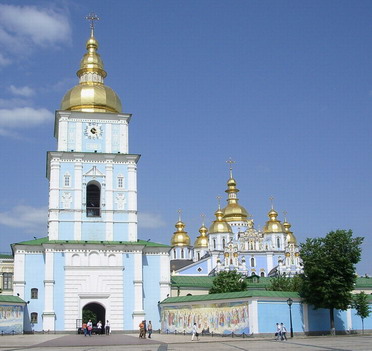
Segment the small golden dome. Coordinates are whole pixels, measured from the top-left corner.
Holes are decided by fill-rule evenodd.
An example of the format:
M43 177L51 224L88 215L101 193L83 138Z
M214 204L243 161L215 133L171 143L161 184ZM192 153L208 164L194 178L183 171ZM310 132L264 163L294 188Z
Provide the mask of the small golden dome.
M267 221L263 229L265 233L280 233L285 232L285 230L282 224L279 220L277 220L278 213L273 209L271 209L268 214L269 220L270 221Z
M190 238L187 233L184 230L185 225L180 219L176 224L175 226L177 229L176 233L175 231L172 237L171 244L173 246L190 246Z
M207 248L208 246L208 238L207 234L208 230L203 224L199 231L200 234L195 241L194 246L194 248Z
M238 203L238 199L236 195L239 191L236 187L236 181L231 175L227 183L228 188L224 191L228 194L228 202L227 206L223 210L223 218L228 221L247 221L248 213L245 208Z
M297 242L297 241L292 231L290 231L291 224L285 220L285 222L283 224L284 230L285 228L285 233L287 233L286 239L287 241L287 243L291 243L296 244Z
M209 229L209 233L232 233L232 229L230 225L223 219L223 213L221 209L219 208L215 213L216 219L212 224Z
M87 53L85 53L80 63L80 68L77 72L77 76L79 77L79 84L68 91L63 98L61 105L61 110L67 110L89 112L97 112L120 113L122 112L122 107L120 99L116 93L109 87L104 84L104 79L107 74L104 68L102 60L100 56L97 52L98 48L98 42L94 37L92 32L91 36L86 43Z

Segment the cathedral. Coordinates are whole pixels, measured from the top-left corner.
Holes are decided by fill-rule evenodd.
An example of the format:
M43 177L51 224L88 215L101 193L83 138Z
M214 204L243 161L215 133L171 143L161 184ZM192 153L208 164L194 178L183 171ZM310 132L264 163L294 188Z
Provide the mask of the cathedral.
M158 302L164 300L170 292L169 246L137 239L137 164L141 155L129 153L128 138L131 114L123 112L120 98L113 89L104 84L106 74L101 57L98 53L98 42L95 38L93 20L98 18L91 17L91 34L86 44L86 52L81 60L77 75L80 82L66 93L62 100L61 107L55 114L54 135L57 141L57 150L47 152L47 177L49 181L48 237L13 244L14 262L14 293L26 302L24 331L74 331L81 326L84 311L92 311L105 324L108 320L112 330L136 330L143 319L153 320L154 329L159 328Z
M194 276L192 275L212 276L222 271L236 270L245 276L258 276L263 277L281 274L289 277L302 272L301 261L299 255L299 250L295 236L290 229L291 225L285 218L283 223L279 220L277 211L272 207L268 214L268 220L261 230L255 228L254 220L244 207L239 204L237 195L238 191L236 181L233 177L231 165L234 161L229 160L230 166L230 176L227 182L227 206L221 209L220 203L215 213L215 219L208 229L203 223L199 230L200 235L196 239L193 247L190 242L190 237L184 229L185 225L180 218L175 226L177 230L173 234L171 242L171 270L173 275Z

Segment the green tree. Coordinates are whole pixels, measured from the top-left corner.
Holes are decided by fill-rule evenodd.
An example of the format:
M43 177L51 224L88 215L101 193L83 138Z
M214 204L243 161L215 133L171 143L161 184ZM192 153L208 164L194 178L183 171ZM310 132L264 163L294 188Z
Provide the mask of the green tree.
M295 275L292 277L288 277L284 275L279 275L270 279L270 284L267 288L267 290L274 291L291 291L298 292L300 289L301 279L300 275Z
M83 309L83 322L88 322L90 319L94 325L95 323L96 325L97 319L96 313L92 311L89 309Z
M239 291L243 291L247 289L247 283L243 275L234 270L230 271L222 271L218 273L213 281L213 285L209 291L210 294L219 293L232 292Z
M356 315L360 316L362 321L362 332L364 335L364 319L368 317L369 316L371 312L368 300L368 295L366 294L363 291L358 294L353 295L353 302L352 306L356 311Z
M302 280L300 287L300 294L305 302L314 306L315 309L322 308L329 309L330 313L331 334L335 332L334 323L334 309L346 310L352 302L352 292L356 279L355 264L359 262L361 257L361 245L364 238L358 237L353 239L351 230L338 230L329 232L324 238L308 238L305 243L300 245L300 256L303 262L304 272L301 276Z

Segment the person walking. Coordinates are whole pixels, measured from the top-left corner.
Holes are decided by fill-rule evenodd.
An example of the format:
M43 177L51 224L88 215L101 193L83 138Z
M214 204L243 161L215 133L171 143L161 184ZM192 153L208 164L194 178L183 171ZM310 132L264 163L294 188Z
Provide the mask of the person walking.
M97 324L97 330L98 328L97 334L100 335L102 334L102 323L100 320Z
M148 334L148 338L151 338L152 332L152 324L150 320L147 327Z
M90 336L92 336L92 333L93 325L91 320L89 320L87 324L88 334Z
M84 336L87 336L87 323L84 322L82 325L82 329L83 329Z
M280 325L280 330L281 340L286 340L287 342L286 332L287 332L286 328L282 322Z
M110 324L108 319L105 326L105 331L106 335L109 335L110 333Z
M281 331L279 323L276 323L275 339L275 341L279 340L279 339L281 336Z
M197 326L195 322L192 329L192 336L191 341L193 341L195 336L196 336L198 342L199 339L198 336L199 338L199 335L197 331Z
M139 338L143 338L145 334L144 333L144 321L142 321L139 325L139 331L140 329Z

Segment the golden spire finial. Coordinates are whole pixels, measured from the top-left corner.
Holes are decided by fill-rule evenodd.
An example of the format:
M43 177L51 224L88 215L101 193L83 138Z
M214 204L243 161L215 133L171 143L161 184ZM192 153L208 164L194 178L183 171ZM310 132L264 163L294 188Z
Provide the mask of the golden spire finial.
M182 210L181 209L177 209L179 210L177 211L179 215L179 222L181 222L181 218Z
M202 226L206 225L205 224L205 218L207 216L203 213L200 215L202 219Z
M94 13L89 13L86 17L87 20L90 21L91 37L94 37L94 21L98 21L100 18Z
M230 174L230 178L233 178L232 173L232 164L235 164L235 160L234 162L230 156L229 159L225 162L227 163L231 166L229 166Z
M218 201L218 209L220 210L221 209L220 202L222 197L219 195L216 197Z
M271 195L269 199L271 202L271 209L274 209L274 204L273 203L274 197L272 196Z
M287 222L286 215L287 215L287 211L285 209L283 212L284 218L284 222Z

